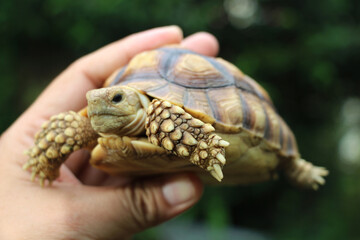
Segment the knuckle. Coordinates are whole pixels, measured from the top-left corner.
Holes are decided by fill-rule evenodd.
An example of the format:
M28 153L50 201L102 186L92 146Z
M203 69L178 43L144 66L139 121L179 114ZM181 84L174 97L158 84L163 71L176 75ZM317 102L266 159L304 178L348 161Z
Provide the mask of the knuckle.
M158 183L153 184L150 186L142 182L136 182L128 186L125 191L125 201L130 209L130 213L138 229L143 229L155 225L161 221L160 204L160 184Z

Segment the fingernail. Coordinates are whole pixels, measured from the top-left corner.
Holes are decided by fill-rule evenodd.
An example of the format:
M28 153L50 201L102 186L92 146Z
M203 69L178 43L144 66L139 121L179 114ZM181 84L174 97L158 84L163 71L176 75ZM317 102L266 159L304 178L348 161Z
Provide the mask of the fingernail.
M167 28L179 33L182 37L183 34L183 31L182 30L179 26L175 25L171 25L167 26Z
M195 193L195 187L188 175L182 175L169 180L162 188L163 194L164 197L169 204L169 205L173 206L181 204L186 202L194 198L196 194Z

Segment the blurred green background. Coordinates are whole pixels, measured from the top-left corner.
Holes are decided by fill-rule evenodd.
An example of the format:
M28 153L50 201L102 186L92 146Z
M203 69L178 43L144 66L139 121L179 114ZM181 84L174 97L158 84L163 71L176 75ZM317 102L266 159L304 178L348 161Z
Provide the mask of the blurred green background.
M318 165L326 166L331 172L326 185L317 192L299 190L289 185L283 177L278 181L238 187L207 187L202 200L188 212L170 222L137 235L135 239L360 239L360 98L359 94L360 40L360 2L356 0L320 0L316 1L302 0L212 0L205 1L185 0L179 1L157 0L118 0L114 1L74 0L2 0L0 4L0 103L1 110L0 132L4 131L31 103L49 82L62 70L77 58L113 41L135 32L158 26L176 24L183 28L185 35L200 31L209 31L217 37L221 47L220 56L234 63L246 73L260 82L270 93L278 110L292 128L298 140L299 147L304 158Z

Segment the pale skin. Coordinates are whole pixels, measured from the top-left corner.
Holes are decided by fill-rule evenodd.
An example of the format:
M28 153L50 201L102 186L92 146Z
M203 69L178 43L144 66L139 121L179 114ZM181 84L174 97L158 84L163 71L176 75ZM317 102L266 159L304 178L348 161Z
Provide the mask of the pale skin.
M41 124L51 116L60 112L72 110L81 110L86 104L86 92L92 89L101 87L105 79L115 70L127 63L131 57L142 51L156 48L168 44L179 44L194 51L211 56L215 56L218 50L218 43L214 37L206 33L198 33L183 39L181 30L177 27L172 26L153 29L135 34L108 45L74 62L49 85L39 97L0 138L1 163L0 174L0 239L125 239L138 232L172 218L188 209L198 201L202 192L202 185L196 176L187 173L146 179L133 179L110 176L91 167L88 162L89 153L82 150L72 154L60 169L60 177L54 182L52 187L42 188L29 180L30 173L22 170L21 166L26 162L27 156L22 153L32 145L34 135L40 128Z

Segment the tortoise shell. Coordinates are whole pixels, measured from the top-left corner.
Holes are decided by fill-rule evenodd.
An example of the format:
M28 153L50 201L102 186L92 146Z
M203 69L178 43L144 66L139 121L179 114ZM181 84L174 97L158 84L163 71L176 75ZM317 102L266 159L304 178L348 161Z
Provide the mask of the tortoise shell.
M299 157L296 141L292 132L283 120L277 113L267 92L251 78L240 71L237 67L221 58L214 58L201 55L191 51L177 47L166 47L141 53L131 60L128 65L117 71L105 82L105 86L126 85L142 91L150 97L169 101L182 107L194 116L213 125L218 133L235 134L244 131L252 137L252 141L265 142L271 149L276 151L282 156L292 158Z

